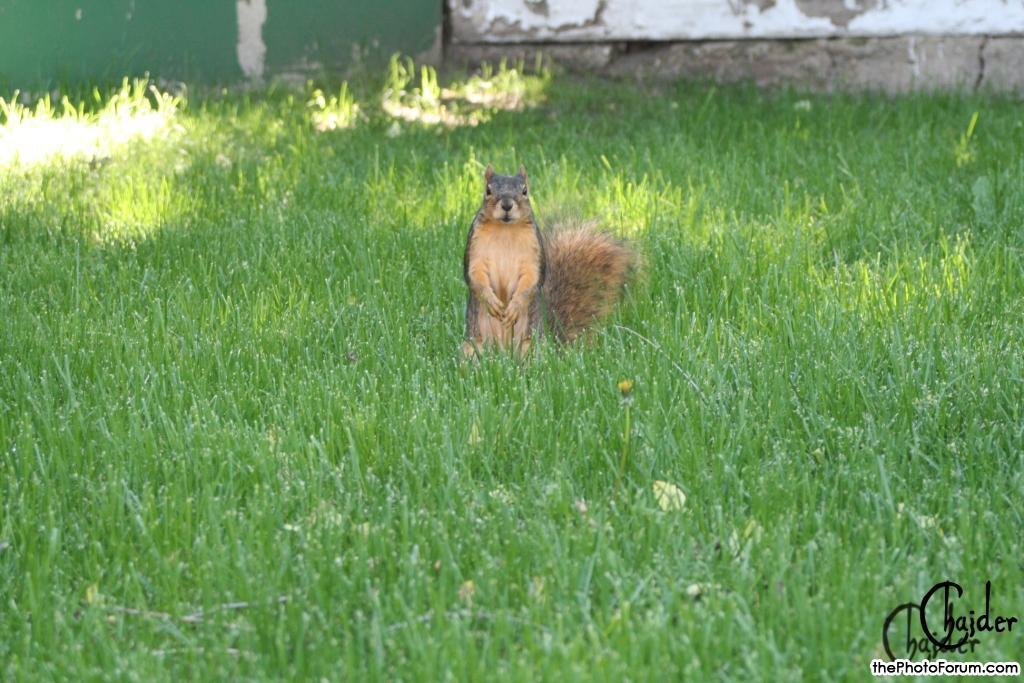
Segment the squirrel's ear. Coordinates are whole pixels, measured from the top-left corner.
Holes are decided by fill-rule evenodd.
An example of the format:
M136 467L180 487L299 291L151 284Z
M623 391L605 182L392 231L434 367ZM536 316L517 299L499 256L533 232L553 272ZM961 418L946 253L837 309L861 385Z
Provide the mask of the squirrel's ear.
M527 179L527 173L525 165L521 164L519 168L519 174L523 179L525 182Z
M485 180L489 182L494 174L494 170L492 165L488 164L485 170L484 175Z

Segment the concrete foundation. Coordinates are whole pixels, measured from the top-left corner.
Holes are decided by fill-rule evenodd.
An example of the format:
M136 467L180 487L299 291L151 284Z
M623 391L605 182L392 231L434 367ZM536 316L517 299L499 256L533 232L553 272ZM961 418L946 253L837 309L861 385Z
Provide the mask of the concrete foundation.
M561 69L643 79L710 79L720 82L750 82L769 87L788 85L815 90L870 90L899 93L921 90L972 90L980 88L1024 94L1024 36L949 35L909 35L890 37L839 37L835 38L653 42L476 44L451 43L446 46L445 60L449 65L471 66L481 62L521 58L531 65L538 55Z

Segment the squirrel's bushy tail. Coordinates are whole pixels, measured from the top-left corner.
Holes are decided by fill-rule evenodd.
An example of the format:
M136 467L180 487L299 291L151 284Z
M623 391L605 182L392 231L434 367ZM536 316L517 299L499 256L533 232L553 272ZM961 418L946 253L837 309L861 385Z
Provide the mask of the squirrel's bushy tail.
M553 319L551 323L556 336L561 342L570 342L579 337L593 321L609 313L614 306L624 286L633 276L639 264L637 254L624 242L598 229L595 222L566 221L547 231L544 243L546 255L546 271L543 292Z

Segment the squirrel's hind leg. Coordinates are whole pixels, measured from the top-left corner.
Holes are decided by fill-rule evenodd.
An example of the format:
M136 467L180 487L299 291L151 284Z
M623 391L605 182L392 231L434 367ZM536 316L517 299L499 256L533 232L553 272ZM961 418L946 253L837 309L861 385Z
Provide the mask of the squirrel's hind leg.
M524 315L517 320L512 327L512 346L517 356L521 358L526 356L531 346L532 342L533 326L529 317Z
M461 350L464 357L468 359L478 360L483 351L485 343L481 328L481 316L480 305L470 290L467 294L466 313L466 325L465 340L462 345Z
M463 356L466 360L478 361L482 352L482 344L481 340L467 340L463 342L461 349Z

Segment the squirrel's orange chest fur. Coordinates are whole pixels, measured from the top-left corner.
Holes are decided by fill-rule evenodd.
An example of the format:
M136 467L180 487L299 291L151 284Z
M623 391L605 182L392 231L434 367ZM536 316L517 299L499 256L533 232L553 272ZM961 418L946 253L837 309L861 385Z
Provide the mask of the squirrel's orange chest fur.
M469 244L469 270L485 275L498 298L504 303L508 302L514 294L520 281L524 276L532 280L539 274L541 265L541 252L534 228L530 222L507 224L498 221L488 221L477 225Z

